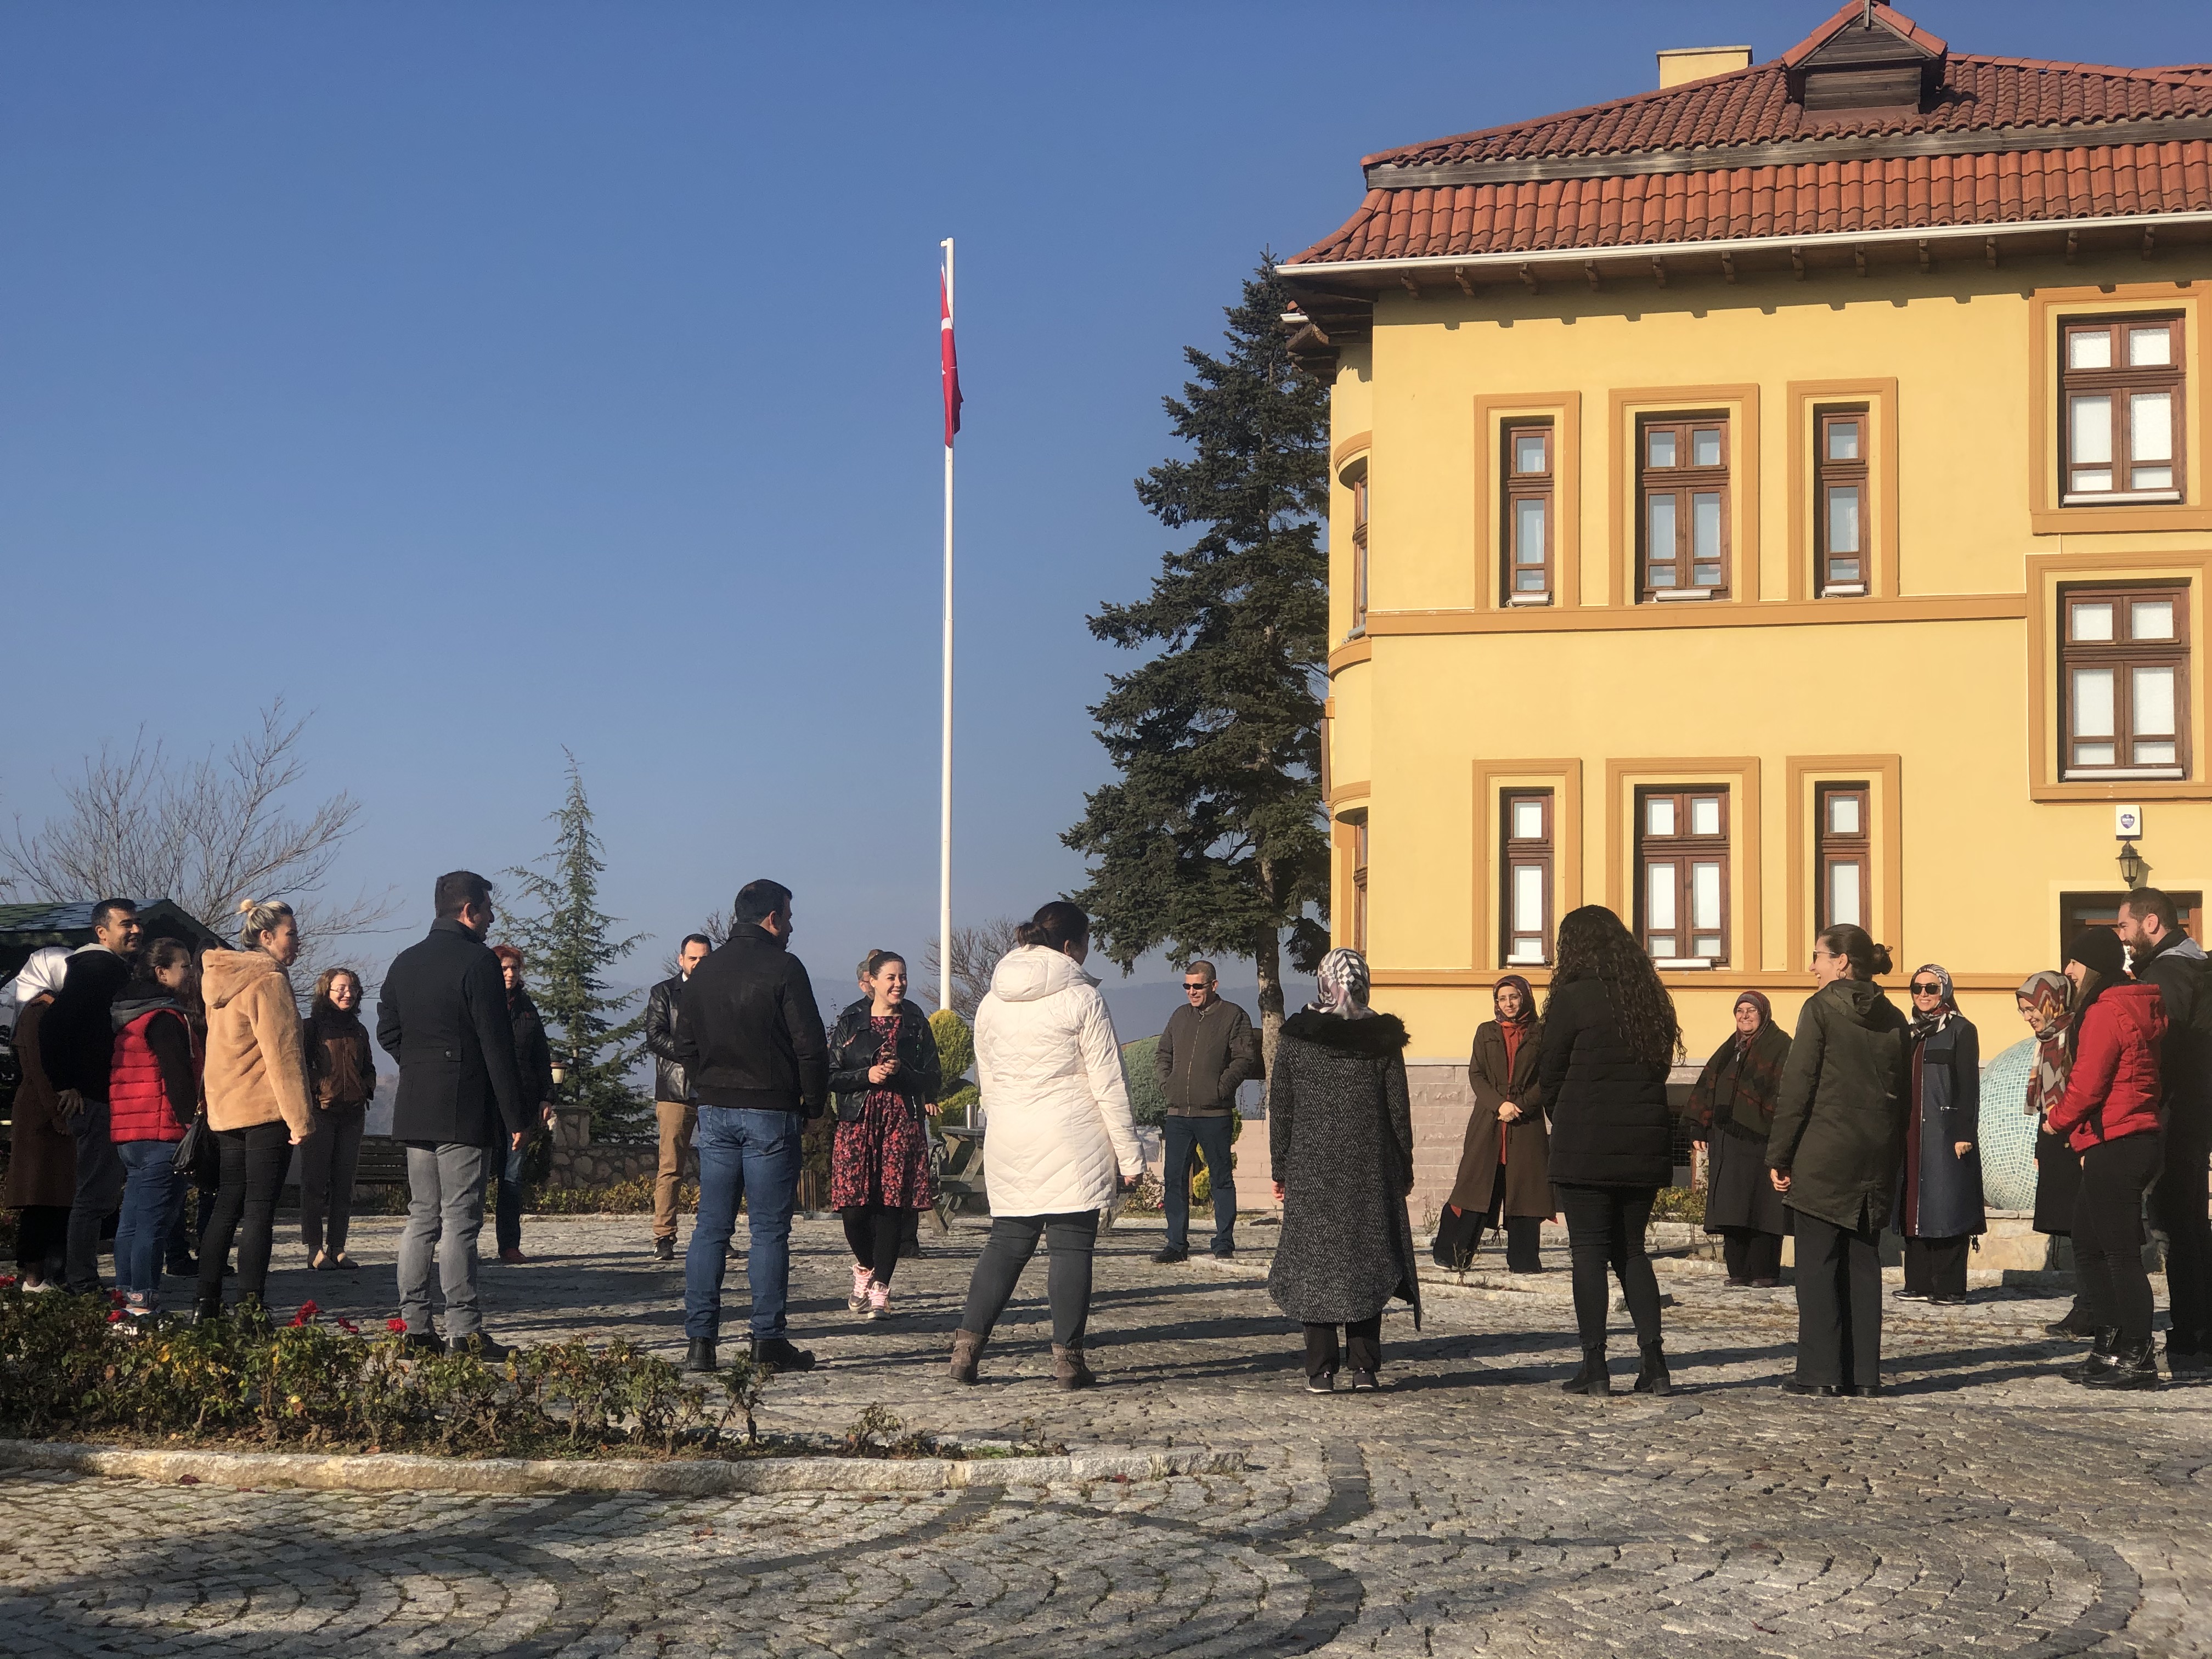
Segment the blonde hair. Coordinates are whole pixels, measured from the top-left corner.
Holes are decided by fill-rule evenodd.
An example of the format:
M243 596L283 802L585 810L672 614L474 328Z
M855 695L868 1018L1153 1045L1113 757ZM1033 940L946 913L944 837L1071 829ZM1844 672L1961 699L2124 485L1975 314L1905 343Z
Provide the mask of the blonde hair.
M366 992L361 974L349 966L337 966L326 969L319 975L313 988L310 1008L311 1018L337 1011L331 993L337 979L342 976L353 979L358 991Z
M240 901L236 912L243 918L240 931L240 945L246 949L260 949L262 936L276 930L283 920L295 916L292 908L283 901L272 899Z

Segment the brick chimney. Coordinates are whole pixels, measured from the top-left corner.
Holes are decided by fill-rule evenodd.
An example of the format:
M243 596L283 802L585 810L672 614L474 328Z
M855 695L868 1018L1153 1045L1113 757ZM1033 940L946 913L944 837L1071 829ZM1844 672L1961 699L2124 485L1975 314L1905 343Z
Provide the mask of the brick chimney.
M1684 83L1745 69L1753 62L1753 50L1748 45L1695 48L1663 49L1656 53L1661 90Z

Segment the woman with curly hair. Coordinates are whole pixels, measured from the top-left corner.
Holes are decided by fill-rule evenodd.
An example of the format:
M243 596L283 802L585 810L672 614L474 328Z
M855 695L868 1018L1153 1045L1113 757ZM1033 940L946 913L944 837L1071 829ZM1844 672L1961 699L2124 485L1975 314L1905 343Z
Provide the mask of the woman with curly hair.
M1569 1231L1574 1304L1583 1352L1583 1367L1563 1387L1571 1393L1600 1396L1611 1392L1605 1354L1609 1267L1620 1283L1638 1338L1643 1361L1635 1391L1665 1395L1671 1387L1662 1347L1659 1291L1644 1240L1656 1190L1672 1181L1674 1155L1666 1088L1670 1066L1680 1048L1680 1025L1671 1000L1649 957L1611 910L1591 904L1570 912L1559 924L1556 963L1543 1018L1534 1099L1550 1121L1549 1170Z

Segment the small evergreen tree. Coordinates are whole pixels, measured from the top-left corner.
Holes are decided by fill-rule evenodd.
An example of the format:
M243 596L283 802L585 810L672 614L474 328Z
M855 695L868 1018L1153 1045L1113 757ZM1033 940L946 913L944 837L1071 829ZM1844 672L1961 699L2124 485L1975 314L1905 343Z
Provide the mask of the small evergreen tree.
M1310 972L1326 946L1328 860L1319 786L1320 729L1327 640L1327 561L1317 538L1328 502L1326 391L1291 362L1277 323L1290 299L1267 258L1230 311L1225 355L1185 351L1196 378L1164 404L1192 454L1157 466L1135 485L1141 501L1165 527L1200 532L1187 550L1168 553L1147 599L1105 606L1089 620L1095 636L1127 648L1161 647L1139 668L1109 678L1109 696L1091 712L1121 779L1086 797L1087 814L1062 839L1093 860L1090 885L1076 897L1091 912L1102 950L1126 971L1140 955L1164 945L1177 957L1237 956L1256 965L1264 1044L1270 1061L1285 1012L1280 950L1287 929L1294 965Z
M554 848L534 866L507 869L526 907L505 915L503 932L526 953L527 983L557 1048L566 1051L567 1074L555 1092L557 1103L588 1107L594 1139L638 1133L646 1124L649 1103L629 1081L642 1050L643 1012L616 1024L626 1000L607 996L605 973L634 950L644 935L613 939L609 933L617 920L599 909L599 881L605 867L580 768L568 753L567 795L562 806L548 817L557 825Z

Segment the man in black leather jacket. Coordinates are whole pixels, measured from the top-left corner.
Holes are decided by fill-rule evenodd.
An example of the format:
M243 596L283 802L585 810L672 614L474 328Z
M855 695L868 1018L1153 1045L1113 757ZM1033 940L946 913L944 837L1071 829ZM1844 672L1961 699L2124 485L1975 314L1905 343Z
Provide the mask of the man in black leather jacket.
M677 1199L684 1164L690 1157L697 1111L688 1078L677 1048L679 994L696 968L712 951L712 941L703 933L691 933L684 939L678 954L679 974L654 985L649 995L645 1024L646 1045L653 1057L656 1083L654 1102L659 1144L653 1215L654 1259L672 1262L678 1227Z
M720 1321L722 1282L739 1200L750 1221L746 1270L751 1296L750 1334L753 1358L773 1370L811 1369L813 1356L788 1341L786 1320L790 1224L801 1163L800 1137L805 1120L820 1115L828 1098L828 1040L805 969L785 947L793 928L790 890L763 879L741 889L732 906L731 937L694 970L678 996L677 1048L696 1103L702 1199L685 1256L687 1370L714 1371Z

